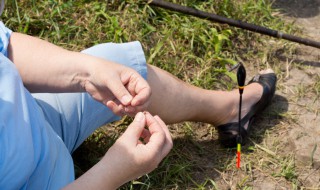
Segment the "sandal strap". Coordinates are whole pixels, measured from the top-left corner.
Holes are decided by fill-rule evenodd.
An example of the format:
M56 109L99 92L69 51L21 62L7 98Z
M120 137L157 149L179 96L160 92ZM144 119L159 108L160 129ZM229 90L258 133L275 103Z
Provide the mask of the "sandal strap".
M252 78L252 80L247 84L255 83L259 83L263 88L263 93L260 99L256 104L252 106L249 112L243 119L246 117L250 118L257 114L261 113L271 102L274 95L275 94L277 77L276 77L275 73L269 73L265 74L258 74Z

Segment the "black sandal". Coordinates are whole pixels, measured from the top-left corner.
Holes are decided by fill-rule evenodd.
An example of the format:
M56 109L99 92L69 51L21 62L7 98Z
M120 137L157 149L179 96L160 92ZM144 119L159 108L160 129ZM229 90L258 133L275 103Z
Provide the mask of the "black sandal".
M245 144L250 131L250 128L255 116L260 113L270 104L273 97L275 93L277 77L274 73L269 73L265 74L259 74L254 77L248 84L254 83L258 83L262 85L263 89L263 93L261 98L256 104L252 106L250 110L241 120L241 124L240 133L242 140L242 144ZM239 126L238 122L232 122L234 123L229 123L221 125L217 127L219 136L219 140L222 145L227 148L231 148L236 147L237 143L237 138L239 131ZM246 130L244 126L248 122L248 127Z

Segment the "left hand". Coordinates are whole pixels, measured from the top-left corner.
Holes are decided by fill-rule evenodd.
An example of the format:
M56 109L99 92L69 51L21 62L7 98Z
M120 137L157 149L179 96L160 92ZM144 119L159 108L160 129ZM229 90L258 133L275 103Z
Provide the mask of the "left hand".
M172 148L173 144L169 130L163 121L157 116L153 116L147 112L144 114L139 111L134 120L123 134L108 151L101 161L112 175L106 176L108 180L112 180L113 187L118 187L126 182L137 178L154 170L165 156L169 153ZM142 138L144 142L139 141Z
M100 60L102 61L91 65L89 69L90 77L84 81L82 85L87 92L96 100L101 102L109 108L116 114L121 116L125 114L127 115L134 116L137 112L146 110L150 102L151 90L149 85L139 73L132 69L116 63Z
M142 114L140 111L135 117L134 121L129 125L127 129L119 139L114 144L100 161L89 170L72 183L64 188L72 190L75 189L116 189L127 182L150 172L156 168L161 161L170 151L173 145L172 139L168 129L164 122L157 116L153 116L149 113ZM144 142L139 141L143 138Z

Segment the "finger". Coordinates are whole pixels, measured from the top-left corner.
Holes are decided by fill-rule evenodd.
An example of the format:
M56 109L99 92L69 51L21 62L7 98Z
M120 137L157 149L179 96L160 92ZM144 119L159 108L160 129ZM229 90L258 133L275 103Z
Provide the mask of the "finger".
M163 122L159 116L154 116L154 117L158 122L163 129L163 132L164 130L166 136L166 140L165 145L162 152L163 154L162 156L164 157L165 156L169 153L173 146L173 142L172 137L169 130L167 125Z
M131 106L135 107L136 110L141 111L146 111L149 106L151 101L150 100L150 96L148 97L140 94L140 95L135 96L132 101L131 104Z
M138 140L137 145L145 145L145 143L140 140Z
M145 89L141 89L132 100L131 103L132 106L137 106L145 104L147 105L149 104L149 100L151 96L151 89L149 88L143 88Z
M129 81L128 84L126 86L127 89L131 95L131 96L135 97L133 96L136 96L136 89L135 91L137 82L135 79L130 79L130 83Z
M144 129L141 134L141 138L143 138L143 141L146 143L148 143L151 135L150 131L146 129Z
M125 87L121 80L118 78L116 78L116 79L110 82L108 82L108 87L113 94L121 103L121 104L125 105L125 106L130 104L132 100L132 97Z
M146 121L145 115L141 112L137 113L133 121L128 127L121 137L119 138L125 138L126 140L126 142L130 143L133 145L137 145L139 141L139 139L144 129Z
M114 101L108 101L106 104L107 107L115 114L119 116L124 116L125 114L124 108L123 105L119 104L118 104Z
M148 83L141 77L136 82L135 88L134 90L136 94L132 100L131 105L133 106L137 106L145 104L149 101L151 94L151 89Z
M124 111L126 111L124 112L128 115L132 115L132 114L134 115L138 112L142 112L146 110L147 109L147 105L142 105L138 106L126 106Z
M151 135L149 141L149 142L147 145L151 146L157 150L162 150L163 144L164 146L165 138L165 134L162 128L155 118L149 113L147 112L145 112L146 124L149 130Z
M168 127L164 122L159 116L154 116L154 117L160 125L165 133L167 140L172 143L172 139L171 134L168 128Z
M121 103L109 90L105 90L99 89L91 83L88 82L85 87L85 89L92 97L94 99L100 102L109 108L115 114L119 116L124 116L125 114L124 107ZM133 116L136 114L131 114L129 115Z
M125 113L128 114L136 114L138 111L135 107L131 106L126 106L124 109Z

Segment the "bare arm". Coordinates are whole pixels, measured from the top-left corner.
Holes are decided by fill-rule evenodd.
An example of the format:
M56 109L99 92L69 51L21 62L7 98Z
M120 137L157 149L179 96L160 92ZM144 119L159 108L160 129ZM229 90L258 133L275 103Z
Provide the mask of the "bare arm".
M91 56L69 51L37 38L19 33L13 33L11 36L8 50L9 57L16 66L17 67L25 85L31 92L80 92L85 90L80 85L82 81L87 79L90 74L87 65L94 61L100 61L92 57Z
M149 98L151 93L151 89L145 80L134 70L119 64L99 58L81 53L69 51L43 40L19 33L13 33L10 38L8 50L9 57L16 66L22 78L24 84L30 92L82 92L86 91L95 99L106 105L116 114L121 115L124 111L124 106L130 106L135 107L141 110L145 109L149 103Z

